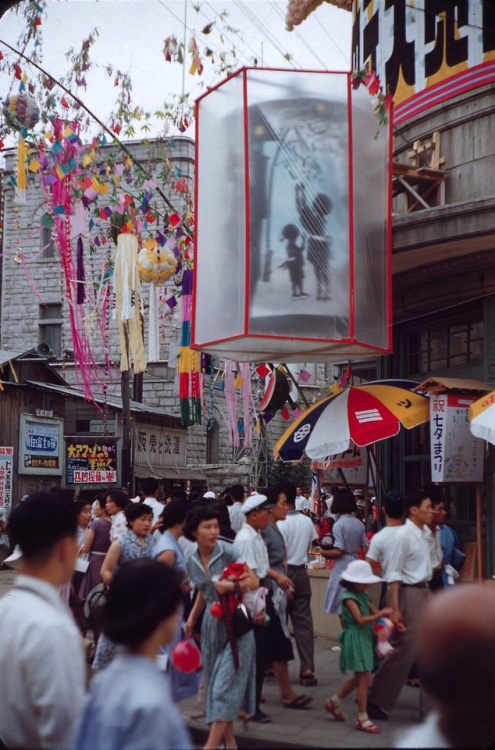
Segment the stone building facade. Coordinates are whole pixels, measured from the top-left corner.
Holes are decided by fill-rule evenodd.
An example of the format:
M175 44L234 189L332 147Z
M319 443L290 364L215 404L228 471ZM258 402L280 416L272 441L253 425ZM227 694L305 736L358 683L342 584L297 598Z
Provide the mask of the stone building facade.
M74 386L78 385L76 366L70 356L71 344L67 303L64 296L57 250L50 242L50 234L40 228L40 220L46 209L38 175L29 174L25 203L16 203L13 189L8 179L14 168L15 153L6 151L4 206L4 252L1 269L0 349L26 350L44 344L52 351L48 360L57 366L67 382ZM187 441L187 465L204 477L204 484L215 490L238 481L250 486L265 478L273 452L273 446L288 424L279 415L266 425L262 439L255 436L254 448L233 448L227 430L225 397L217 379L213 409L206 413L202 424L189 427ZM167 313L160 348L159 361L149 361L142 385L142 397L144 404L165 410L172 415L180 414L178 378L176 365L181 325L180 301L173 311L163 306ZM192 191L194 180L194 142L188 138L180 137L146 145L139 141L128 144L133 154L155 174L162 168L165 153L171 168L169 183L160 185L180 211L180 198L173 188L178 175L185 178ZM305 364L313 377L303 388L309 401L323 392L327 382L334 383L332 366ZM108 242L90 256L86 253L86 278L96 277L103 262L114 250L113 242ZM110 321L109 354L115 362L119 362L119 337L116 321ZM98 336L91 345L96 362L103 361L104 349ZM145 315L144 331L146 349L148 334L146 316L149 297L149 285L143 284ZM109 396L121 395L118 375L107 384ZM253 381L254 397L259 401L262 396L262 381L255 375ZM172 292L165 287L160 293L163 300ZM216 424L208 431L208 422L213 419ZM69 352L69 357L62 358L63 349ZM19 259L19 252L26 258L22 263ZM298 365L292 365L293 372L297 372Z

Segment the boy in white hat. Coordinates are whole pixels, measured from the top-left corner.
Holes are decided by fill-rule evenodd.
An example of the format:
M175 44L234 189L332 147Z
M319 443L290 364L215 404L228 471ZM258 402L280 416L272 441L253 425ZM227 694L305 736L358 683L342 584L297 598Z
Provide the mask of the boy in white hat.
M339 635L339 640L342 645L340 660L340 666L342 673L349 669L354 671L354 676L346 681L335 695L327 700L323 707L338 721L344 721L345 717L340 710L341 700L346 697L355 690L359 713L356 723L356 729L373 734L379 733L379 729L369 718L367 712L367 693L370 681L370 673L374 666L374 636L372 624L381 617L389 616L392 612L391 607L377 610L371 602L367 591L374 583L378 583L382 580L373 574L370 564L362 560L353 560L348 565L341 577L340 583L344 588L340 599L343 624L343 629Z

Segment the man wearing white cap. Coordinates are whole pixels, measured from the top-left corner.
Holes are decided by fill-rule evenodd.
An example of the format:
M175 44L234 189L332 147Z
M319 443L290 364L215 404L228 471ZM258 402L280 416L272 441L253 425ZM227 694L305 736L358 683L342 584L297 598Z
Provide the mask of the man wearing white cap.
M214 492L210 490L208 490L208 491L204 493L203 498L205 500L212 500L216 499L216 496Z
M266 496L255 492L250 495L244 503L242 509L246 519L245 523L237 534L234 541L234 550L237 555L237 559L246 563L255 573L262 584L262 580L267 577L270 569L268 553L266 546L259 531L266 529L270 522L270 517L268 508L273 506ZM266 631L264 624L259 626L255 625L254 629L256 644L256 712L252 720L264 722L270 721L269 717L259 709L265 665Z

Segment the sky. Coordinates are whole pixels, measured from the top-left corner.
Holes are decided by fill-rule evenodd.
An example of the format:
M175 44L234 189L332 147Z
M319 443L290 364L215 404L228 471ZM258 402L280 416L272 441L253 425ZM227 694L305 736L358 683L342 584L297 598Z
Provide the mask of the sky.
M88 76L88 87L81 97L86 105L105 122L110 112L116 89L103 68L110 62L132 75L134 102L145 110L155 110L173 94L181 94L183 85L182 65L165 62L162 51L164 39L173 34L183 40L185 19L187 44L192 34L208 43L214 51L231 47L233 42L238 52L239 66L251 65L254 55L266 67L293 67L315 70L350 70L351 14L325 2L291 33L285 30L286 0L200 0L198 4L191 0L49 0L47 13L42 25L44 54L42 66L55 77L63 75L67 65L65 53L70 46L79 49L82 42L96 26L99 35L90 55L103 67ZM217 84L221 79L207 62L202 77L184 74L184 89L195 97L204 92L204 86ZM0 19L0 38L15 46L22 29L22 16L10 10ZM229 12L228 23L240 33L228 33L223 45L215 29L206 37L200 30L213 21L219 24L219 14L225 10ZM8 92L11 81L0 76L0 89L3 100ZM158 135L163 124L155 120L148 136ZM287 52L293 56L289 64L282 55ZM22 67L29 73L28 64ZM199 4L199 13L193 8ZM191 127L187 133L193 135Z

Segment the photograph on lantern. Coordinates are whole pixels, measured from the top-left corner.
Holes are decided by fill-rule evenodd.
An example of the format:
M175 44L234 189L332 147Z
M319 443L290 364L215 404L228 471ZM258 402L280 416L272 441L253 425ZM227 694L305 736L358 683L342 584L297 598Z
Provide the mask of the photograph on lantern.
M255 334L332 339L349 337L349 176L347 90L347 76L332 76L323 74L249 70L247 80L248 102L249 220L249 332Z

